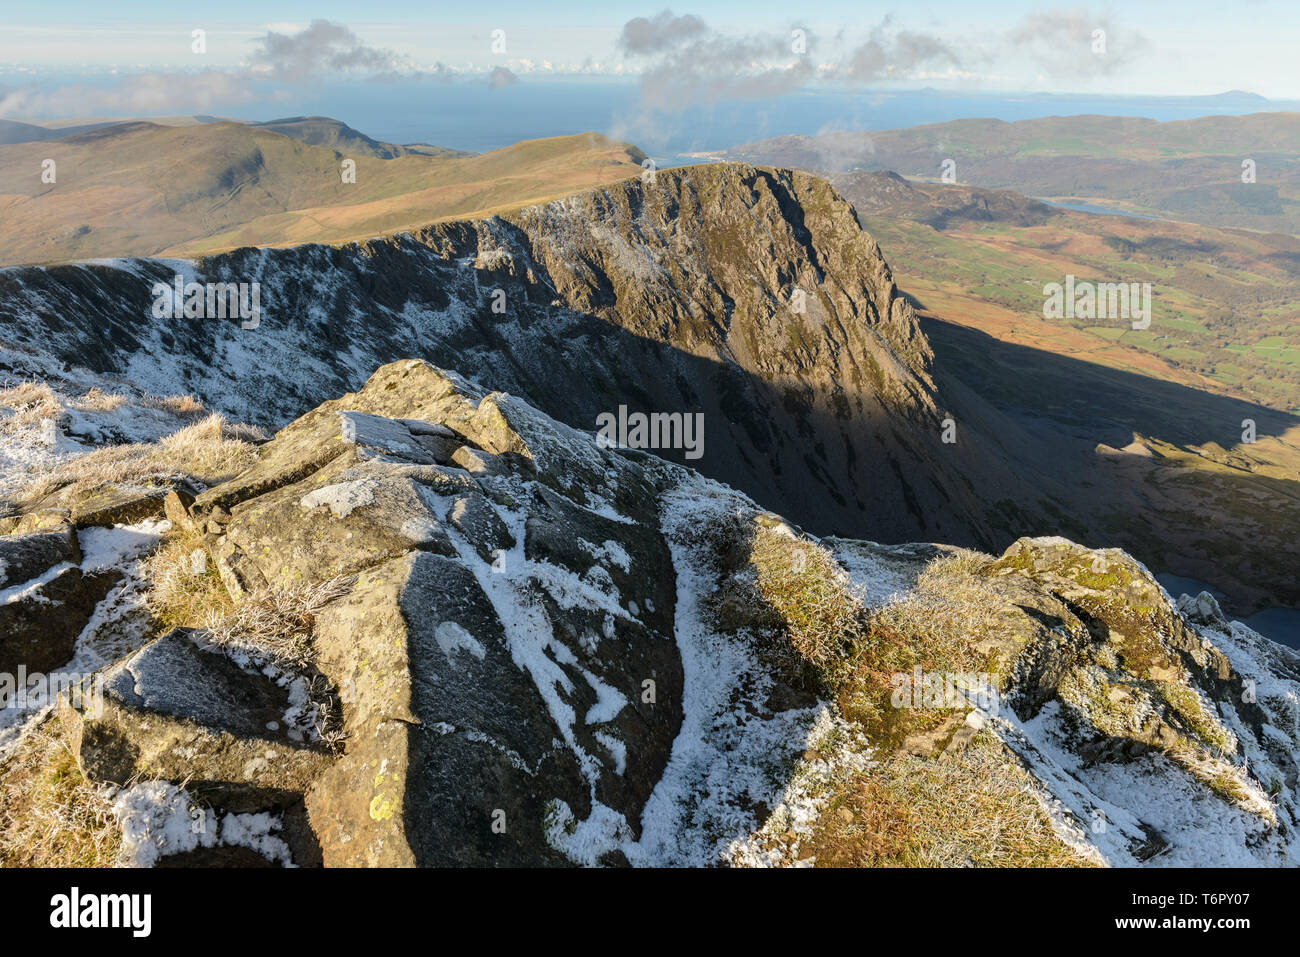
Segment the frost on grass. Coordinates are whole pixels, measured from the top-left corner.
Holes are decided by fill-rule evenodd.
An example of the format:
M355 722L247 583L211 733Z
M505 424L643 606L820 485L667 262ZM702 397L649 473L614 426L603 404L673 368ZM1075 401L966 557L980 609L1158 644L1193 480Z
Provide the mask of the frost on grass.
M116 379L79 370L49 369L47 381L30 380L0 388L0 496L11 494L42 473L56 469L98 447L150 443L204 420L210 413L191 396L161 397L145 394Z
M114 786L87 781L77 766L76 759L52 719L37 720L9 747L0 754L0 867L109 867L117 861L122 837L112 807Z
M733 841L726 849L723 860L734 866L810 866L816 861L812 855L800 855L801 843L811 837L840 783L865 773L872 765L872 752L862 731L823 708L809 731L807 756L798 762L771 813L758 829L743 838Z
M229 609L207 608L200 623L208 640L229 653L240 652L261 660L270 660L286 668L303 667L312 663L314 656L310 641L316 615L323 607L346 594L355 582L354 576L339 576L325 581L257 590Z
M246 440L252 436L231 425L222 416L212 415L164 437L158 442L105 446L64 456L50 467L29 474L0 491L22 506L32 505L57 492L66 495L92 490L105 485L149 486L184 481L203 488L232 477L252 463L255 446Z

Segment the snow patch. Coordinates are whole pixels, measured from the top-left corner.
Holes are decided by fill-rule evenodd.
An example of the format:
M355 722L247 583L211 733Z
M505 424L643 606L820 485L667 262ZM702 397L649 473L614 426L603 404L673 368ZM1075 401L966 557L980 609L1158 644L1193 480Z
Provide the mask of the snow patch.
M485 660L486 652L485 647L465 629L455 622L442 622L437 627L435 633L437 644L453 667L457 667L455 657L456 652L468 653L480 661Z
M345 518L357 508L372 504L378 483L372 479L363 479L329 485L315 490L302 497L299 504L304 509L308 510L321 506L328 506L335 518Z
M294 867L287 844L273 833L282 827L282 817L268 813L220 814L195 806L184 789L166 781L147 781L122 790L115 797L112 807L123 836L122 859L128 866L153 867L162 857L220 845L245 847L284 867Z

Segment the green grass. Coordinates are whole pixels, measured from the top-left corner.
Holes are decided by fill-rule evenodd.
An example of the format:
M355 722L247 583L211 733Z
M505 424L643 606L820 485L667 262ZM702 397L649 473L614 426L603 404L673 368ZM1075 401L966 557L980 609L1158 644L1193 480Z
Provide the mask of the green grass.
M1136 349L1214 379L1262 404L1287 412L1300 408L1300 339L1294 331L1300 318L1300 270L1280 268L1300 247L1285 237L1227 232L1207 227L1169 225L1079 216L1045 225L1024 227L982 223L943 231L884 212L863 217L864 225L880 242L902 288L908 290L910 277L921 277L926 284L950 287L1030 318L1041 318L1043 286L1072 272L1079 280L1152 282L1152 324L1149 330L1134 330L1122 323L1090 324L1085 319L1072 324L1104 341ZM1072 238L1096 239L1082 253L1068 246ZM990 246L984 240L995 237L1012 245Z

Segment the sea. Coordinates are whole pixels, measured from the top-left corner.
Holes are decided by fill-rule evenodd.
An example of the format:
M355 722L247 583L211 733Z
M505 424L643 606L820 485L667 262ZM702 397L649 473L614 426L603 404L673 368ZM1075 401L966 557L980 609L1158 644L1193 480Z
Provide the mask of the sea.
M237 107L215 102L200 112L249 120L270 120L289 116L318 115L336 118L376 139L397 143L421 142L482 153L526 139L596 131L633 143L652 155L661 166L698 162L698 155L765 138L790 134L815 135L832 131L887 130L968 118L993 118L1009 121L1057 115L1093 114L1146 117L1162 121L1257 112L1300 111L1300 101L1278 101L1238 92L1214 96L1180 97L1064 93L958 92L934 89L876 90L808 89L768 98L719 100L676 111L645 110L635 78L543 77L525 74L514 84L493 89L485 80L330 81L276 89L275 95ZM0 90L24 88L33 78L0 71ZM84 77L44 76L40 85L56 87L62 82L96 85Z
M636 82L580 79L531 82L526 76L514 85L492 90L484 83L333 84L303 96L290 115L328 114L376 138L395 143L424 142L477 152L500 148L523 139L596 131L631 142L655 157L661 166L700 161L696 154L716 151L760 139L790 134L815 135L834 131L887 130L968 118L994 118L1009 121L1050 116L1093 114L1146 117L1160 121L1261 112L1300 111L1300 102L1271 101L1248 94L1199 97L1105 96L1075 94L955 93L937 90L848 92L839 90L808 90L762 99L726 100L673 112L643 110ZM261 109L244 118L267 120L286 115L281 103L273 110Z

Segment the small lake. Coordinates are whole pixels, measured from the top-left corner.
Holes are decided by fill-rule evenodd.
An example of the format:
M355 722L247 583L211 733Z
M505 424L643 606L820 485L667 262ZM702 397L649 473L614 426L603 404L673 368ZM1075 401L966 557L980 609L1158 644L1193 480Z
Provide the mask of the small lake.
M1292 648L1300 650L1300 610L1285 608L1269 608L1242 619L1249 627L1271 639Z
M1266 609L1238 619L1252 629L1276 642L1300 650L1300 609L1278 607ZM1175 598L1184 593L1195 595L1202 591L1208 591L1221 602L1225 599L1223 593L1199 580L1167 574L1157 574L1156 579Z

